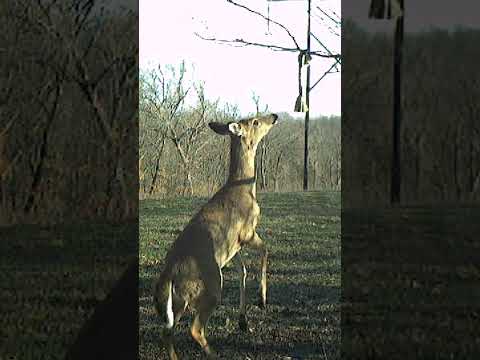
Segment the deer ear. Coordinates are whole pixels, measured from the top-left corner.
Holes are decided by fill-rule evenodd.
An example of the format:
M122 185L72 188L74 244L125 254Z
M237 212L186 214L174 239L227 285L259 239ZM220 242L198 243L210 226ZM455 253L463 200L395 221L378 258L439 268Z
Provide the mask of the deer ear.
M236 122L231 122L233 123L229 123L228 126L229 132L233 135L238 136L240 137L244 135L244 132L240 125Z
M210 122L208 125L214 132L220 135L225 135L229 134L229 128L227 124L225 124L217 122Z

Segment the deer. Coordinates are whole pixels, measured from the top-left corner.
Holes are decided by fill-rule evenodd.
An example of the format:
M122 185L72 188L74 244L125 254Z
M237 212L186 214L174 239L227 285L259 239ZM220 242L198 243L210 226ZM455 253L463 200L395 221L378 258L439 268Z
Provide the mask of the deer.
M230 137L230 159L228 180L198 212L190 221L172 244L166 256L164 268L154 286L153 300L157 312L167 324L162 335L170 360L178 360L173 337L175 326L188 307L196 312L190 330L191 335L209 359L217 359L217 354L208 343L205 334L206 325L211 315L221 300L221 293L223 286L222 268L237 255L236 262L241 271L240 286L240 309L239 326L242 331L247 329L245 294L246 269L238 251L247 246L261 254L261 279L260 286L261 306L266 307L267 282L266 278L268 253L264 242L256 232L260 209L256 199L255 158L257 146L277 122L278 118L277 114L263 115L226 123L210 122L209 126L216 134Z

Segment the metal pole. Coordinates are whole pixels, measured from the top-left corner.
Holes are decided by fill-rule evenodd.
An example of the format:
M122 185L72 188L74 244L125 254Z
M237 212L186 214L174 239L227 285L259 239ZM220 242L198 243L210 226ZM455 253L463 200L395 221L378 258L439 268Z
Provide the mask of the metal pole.
M400 142L402 117L401 76L402 55L404 24L404 0L399 0L400 6L402 10L402 16L398 17L396 21L394 52L394 76L393 81L394 85L393 98L393 142L392 163L391 186L391 205L400 203L401 176L401 170L400 166L401 162L401 155Z
M304 170L303 189L304 191L308 190L308 143L309 121L309 110L310 106L309 103L310 81L310 66L308 66L307 69L306 97L306 101L307 109L305 115L305 128L304 159ZM307 56L310 56L310 26L311 4L311 0L308 0L308 14L307 37Z

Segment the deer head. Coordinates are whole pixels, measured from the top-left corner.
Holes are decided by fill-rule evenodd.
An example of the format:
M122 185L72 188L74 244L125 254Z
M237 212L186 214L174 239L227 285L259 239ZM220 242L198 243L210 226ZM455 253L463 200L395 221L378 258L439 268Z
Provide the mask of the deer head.
M259 143L265 135L269 132L273 125L277 123L278 115L274 114L271 114L266 116L258 116L241 120L237 122L230 122L225 124L214 122L209 123L210 128L218 134L221 135L230 135L232 139L232 145L238 145L245 150L249 150L255 152Z
M225 124L214 122L209 123L210 128L220 135L229 135L231 139L229 178L229 183L248 180L254 183L255 175L255 155L257 147L259 143L277 121L278 117L275 113L265 116L258 116L241 120L237 122L230 122Z

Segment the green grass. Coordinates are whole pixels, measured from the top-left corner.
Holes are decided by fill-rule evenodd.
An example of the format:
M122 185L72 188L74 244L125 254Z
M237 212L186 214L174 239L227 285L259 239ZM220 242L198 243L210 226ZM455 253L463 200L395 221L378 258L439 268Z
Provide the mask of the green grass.
M116 226L101 224L83 224L75 226L60 226L48 228L24 225L0 229L0 281L2 285L0 296L0 305L2 313L0 320L0 359L36 360L41 359L63 359L69 346L75 339L81 327L93 312L95 307L106 295L125 269L132 255L136 257L137 247L137 224Z
M343 334L342 349L346 358L367 359L371 358L388 359L480 359L478 327L480 308L480 268L478 258L480 247L479 239L480 227L480 207L438 204L411 207L346 209L342 212L342 230L343 294L345 302L343 309Z
M308 192L304 193L260 193L258 199L262 214L257 230L269 248L268 289L267 310L258 308L258 280L259 258L247 249L241 251L247 267L247 313L252 333L244 334L238 329L239 275L234 266L227 266L224 270L224 285L221 303L211 317L207 330L207 339L223 359L340 359L340 192ZM140 218L140 359L167 359L160 337L162 325L154 310L151 299L153 283L161 270L167 249L192 216L208 199L201 198L159 200L147 200L141 203ZM177 349L182 359L196 359L203 358L201 351L188 333L192 314L185 314L176 330Z

